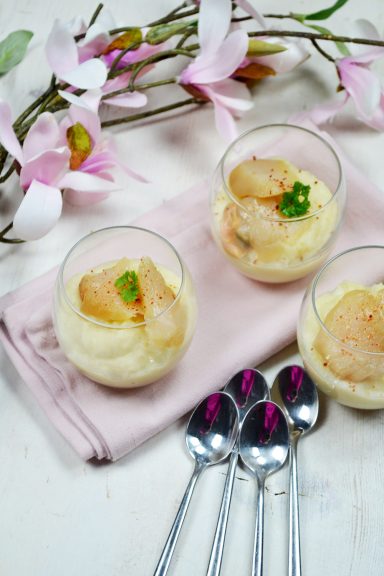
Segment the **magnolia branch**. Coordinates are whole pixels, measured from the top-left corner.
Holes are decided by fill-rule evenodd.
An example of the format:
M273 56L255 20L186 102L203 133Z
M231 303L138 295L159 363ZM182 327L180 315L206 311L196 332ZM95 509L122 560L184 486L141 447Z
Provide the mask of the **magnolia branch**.
M194 58L200 47L198 43L187 44L188 39L197 35L197 17L200 11L198 6L191 7L189 2L183 1L180 5L163 17L146 25L152 30L159 26L161 38L162 26L171 25L164 30L165 40L172 36L178 37L174 48L167 48L137 62L122 66L123 58L129 51L135 51L141 44L151 41L140 33L126 48L121 49L109 68L108 81L130 71L130 78L125 87L103 95L101 100L110 99L123 94L146 90L172 84L178 84L177 78L173 76L146 83L137 81L147 66L178 57ZM42 112L55 113L66 109L71 105L58 94L58 90L65 90L70 87L53 75L47 89L26 108L15 121L13 126L19 141L23 141L30 128ZM320 54L334 65L336 61L319 43L323 41L337 43L384 47L384 41L357 37L343 36L327 33L292 30L276 30L272 28L248 32L249 38L261 38L268 42L268 37L299 38L309 41ZM128 115L112 120L103 121L100 125L104 128L138 121L188 106L206 104L206 100L195 95L193 97L178 101L159 107ZM4 182L17 170L14 161L6 167L8 152L0 145L0 183ZM288 19L307 25L303 20L303 15L289 14L265 14L265 18ZM0 242L11 243L18 243L22 240L5 238L14 225L10 223L0 233ZM108 31L111 36L130 31L141 31L141 27L126 26ZM89 22L89 26L95 23L103 6L99 3ZM239 17L233 13L232 22L251 20L250 16ZM78 89L72 92L79 97L86 91ZM76 41L84 38L85 34L81 34L75 37ZM155 33L155 43L162 42ZM235 1L232 5L233 11L238 7Z

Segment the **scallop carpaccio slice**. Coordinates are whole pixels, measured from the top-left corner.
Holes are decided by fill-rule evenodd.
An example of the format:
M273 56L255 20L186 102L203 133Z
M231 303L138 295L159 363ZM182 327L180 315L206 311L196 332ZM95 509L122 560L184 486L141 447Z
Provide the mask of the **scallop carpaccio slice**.
M163 276L157 269L152 260L148 257L141 258L138 270L138 278L144 311L144 316L146 320L157 319L153 322L148 322L146 329L147 333L151 339L158 347L175 346L180 346L184 339L186 327L186 317L185 312L179 301L175 303L173 307L166 311L175 300L175 296L172 290L166 283Z
M120 295L118 288L115 285L115 281L128 270L133 269L130 261L126 258L121 258L115 265L106 268L98 272L91 272L83 276L79 285L79 292L81 300L81 310L83 313L105 322L110 323L122 323L131 321L138 322L143 321L144 317L144 312L142 300L140 294L134 302L125 302Z
M384 375L384 289L375 293L362 289L348 291L329 312L324 321L325 326L337 340L329 336L324 330L320 331L314 343L314 347L322 356L327 367L340 378L356 382L363 381L374 376ZM380 355L365 354L360 351L380 353Z
M277 196L288 190L292 190L294 182L300 179L298 169L289 162L281 159L255 159L244 160L243 162L233 169L229 176L229 186L233 194L240 198L250 197L265 198Z
M157 269L152 260L148 257L142 257L138 269L138 280L144 311L144 315L146 319L153 319L170 306L173 302L175 297L172 291L167 285L162 275Z

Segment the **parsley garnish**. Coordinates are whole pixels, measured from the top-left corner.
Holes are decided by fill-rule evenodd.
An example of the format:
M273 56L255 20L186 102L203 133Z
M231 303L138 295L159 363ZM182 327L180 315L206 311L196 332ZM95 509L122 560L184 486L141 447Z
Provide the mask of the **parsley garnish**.
M305 185L298 181L294 181L292 192L284 192L281 203L279 205L280 212L289 218L301 216L307 213L311 205L311 204L308 198L310 191L310 185Z
M122 299L126 302L132 302L136 300L138 296L139 292L138 277L135 271L127 271L115 281L115 285L118 289L120 295Z

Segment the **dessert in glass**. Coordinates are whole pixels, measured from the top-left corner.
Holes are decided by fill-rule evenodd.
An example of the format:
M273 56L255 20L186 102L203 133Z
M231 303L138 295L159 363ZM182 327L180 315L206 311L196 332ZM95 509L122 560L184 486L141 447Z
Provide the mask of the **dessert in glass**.
M60 268L56 282L54 300L54 326L58 341L67 358L84 374L94 381L109 386L124 388L141 386L154 382L169 372L186 352L195 330L197 311L195 292L188 270L173 246L164 238L154 232L138 227L123 226L102 229L90 234L82 239L71 249Z
M319 267L328 257L343 215L345 200L345 184L340 162L333 148L320 136L302 127L276 124L256 128L245 133L230 145L220 162L214 175L211 198L212 229L215 240L222 252L233 265L244 274L259 281L278 283L291 281L305 276Z
M297 335L299 348L305 367L321 390L342 404L356 408L371 409L384 407L384 246L361 246L345 251L331 259L318 273L309 287L304 297L299 318Z

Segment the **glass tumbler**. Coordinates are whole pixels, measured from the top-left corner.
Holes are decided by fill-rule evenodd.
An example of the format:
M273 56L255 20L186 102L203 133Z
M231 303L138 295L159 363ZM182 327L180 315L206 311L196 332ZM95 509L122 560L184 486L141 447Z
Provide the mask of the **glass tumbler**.
M154 382L169 372L186 352L195 330L197 309L194 287L189 273L179 254L167 240L158 234L146 229L130 226L118 226L99 230L84 237L72 248L61 265L56 281L54 297L54 327L59 344L68 359L84 374L94 381L107 386L126 388L141 386Z
M311 376L322 391L342 404L356 408L371 409L384 407L384 246L357 246L337 255L324 265L306 291L301 308L297 331L298 346L305 366Z
M213 178L210 203L212 230L216 243L229 262L245 275L263 282L280 283L292 281L305 276L320 267L329 255L343 216L345 201L345 186L342 168L338 156L330 144L319 135L305 128L284 124L260 126L245 133L230 145L218 165Z

